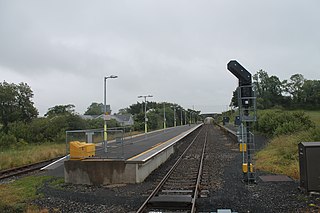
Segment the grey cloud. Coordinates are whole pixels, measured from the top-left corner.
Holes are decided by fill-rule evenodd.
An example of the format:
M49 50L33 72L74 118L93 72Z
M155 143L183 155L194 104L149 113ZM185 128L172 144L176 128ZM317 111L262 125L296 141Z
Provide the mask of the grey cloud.
M320 46L319 40L320 32L317 26L320 21L318 10L320 3L315 0L306 2L294 1L269 1L259 2L251 0L241 1L205 1L173 0L153 1L148 0L90 1L17 1L0 1L0 74L2 68L13 72L30 81L35 87L35 99L38 106L48 103L47 96L51 97L50 104L70 102L74 102L79 112L83 112L92 101L102 100L103 76L116 73L120 78L110 83L110 91L109 98L114 110L125 107L137 100L136 95L153 93L155 101L171 100L189 107L197 104L205 110L210 110L206 106L224 106L229 104L232 93L237 84L235 79L226 69L226 65L230 59L236 59L252 72L263 69L282 78L288 78L295 73L302 73L308 78L319 79L319 73L314 70L319 66ZM48 77L65 78L59 86L58 82L43 84ZM76 86L81 97L74 98L72 85ZM5 75L2 79L11 79L7 71ZM36 76L37 81L33 80L30 76ZM69 81L71 85L66 85Z

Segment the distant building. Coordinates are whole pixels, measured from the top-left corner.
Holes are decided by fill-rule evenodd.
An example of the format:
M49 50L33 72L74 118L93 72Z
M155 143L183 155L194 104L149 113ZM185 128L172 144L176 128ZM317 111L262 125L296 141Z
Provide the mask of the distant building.
M120 126L129 126L134 124L133 116L130 114L126 114L122 115L114 114L116 115L111 115L111 119L114 119L122 125Z

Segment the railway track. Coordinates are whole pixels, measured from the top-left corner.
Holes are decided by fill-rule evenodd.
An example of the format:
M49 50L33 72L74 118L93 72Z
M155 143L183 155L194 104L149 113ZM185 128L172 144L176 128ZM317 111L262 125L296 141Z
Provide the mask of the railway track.
M42 161L37 163L31 164L24 166L14 168L1 171L0 172L0 180L8 178L15 176L19 176L20 175L29 173L34 171L39 170L43 167L47 165L48 165L56 160L57 160L62 157L59 157L44 161Z
M138 210L137 213L148 212L196 212L196 200L199 195L202 171L208 132L209 127L205 124L193 139L190 144L163 178Z

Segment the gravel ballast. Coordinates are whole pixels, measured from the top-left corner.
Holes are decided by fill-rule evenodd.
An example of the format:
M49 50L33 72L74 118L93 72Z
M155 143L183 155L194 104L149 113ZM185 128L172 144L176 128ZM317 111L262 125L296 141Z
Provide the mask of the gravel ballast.
M248 185L242 181L242 173L241 169L242 155L238 150L238 146L230 139L226 136L216 127L212 126L212 130L208 136L208 142L203 170L205 183L202 189L205 193L205 196L197 200L197 207L198 212L213 212L219 209L230 209L237 212L320 212L320 199L318 195L309 196L301 192L298 188L299 184L297 181L281 182L263 182L257 177L257 184ZM50 212L135 212L148 196L167 171L170 169L178 155L182 153L183 148L187 146L192 136L194 137L196 133L192 133L191 135L181 141L176 147L176 152L163 164L150 175L143 183L137 184L122 184L103 186L90 186L67 184L54 184L56 178L52 179L37 191L42 194L41 198L33 201L33 204L40 207L40 209L46 209ZM264 144L267 140L262 137L256 137L256 143L260 145ZM257 176L266 174L258 171Z

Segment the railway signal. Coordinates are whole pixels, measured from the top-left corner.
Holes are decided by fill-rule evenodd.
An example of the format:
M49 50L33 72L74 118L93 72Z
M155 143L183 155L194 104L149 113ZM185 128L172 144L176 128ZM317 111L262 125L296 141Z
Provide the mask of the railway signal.
M239 79L239 85L237 89L238 93L239 113L241 123L239 127L238 133L238 139L240 150L243 154L242 168L244 176L244 180L248 182L256 182L255 175L253 159L253 156L255 148L254 137L253 133L251 131L252 123L256 121L256 100L254 92L254 88L252 84L252 76L250 72L245 69L242 65L235 60L231 60L227 65L227 69L234 75Z
M252 84L251 75L251 73L246 70L242 65L235 60L231 60L227 65L227 69L239 79L239 86L249 85Z

